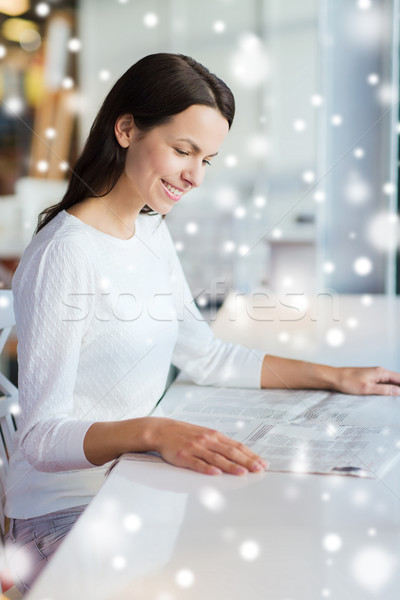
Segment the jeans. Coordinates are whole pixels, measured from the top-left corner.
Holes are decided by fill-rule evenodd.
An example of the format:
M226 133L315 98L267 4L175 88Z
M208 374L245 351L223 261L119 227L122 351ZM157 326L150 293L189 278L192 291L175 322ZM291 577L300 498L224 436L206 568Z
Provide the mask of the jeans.
M10 519L10 528L5 537L5 545L7 560L16 587L23 593L29 590L40 573L86 507L83 505L27 519Z

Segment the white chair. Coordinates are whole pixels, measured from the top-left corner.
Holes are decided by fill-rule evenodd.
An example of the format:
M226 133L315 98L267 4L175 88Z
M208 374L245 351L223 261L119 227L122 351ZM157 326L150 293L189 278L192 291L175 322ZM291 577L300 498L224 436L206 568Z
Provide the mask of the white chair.
M11 290L0 290L0 526L1 538L3 541L4 535L4 526L5 482L8 466L9 457L11 452L13 436L16 430L16 415L18 411L18 390L7 378L1 371L1 354L15 322L13 307L12 294ZM20 598L21 595L15 587L10 588L7 592L6 596L1 596L1 584L0 586L0 598L4 597L9 599Z
M0 529L4 535L4 492L5 478L7 473L9 457L11 452L13 438L16 428L15 416L18 411L18 389L8 380L4 374L0 372ZM15 323L12 299L12 292L9 290L0 290L0 358L6 342Z

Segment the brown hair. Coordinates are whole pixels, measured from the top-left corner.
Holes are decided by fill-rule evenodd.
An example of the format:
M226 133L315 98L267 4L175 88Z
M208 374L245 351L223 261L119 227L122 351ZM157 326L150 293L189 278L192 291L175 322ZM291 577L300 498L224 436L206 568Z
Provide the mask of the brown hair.
M224 82L202 65L190 57L179 54L158 53L144 57L127 70L115 84L105 99L94 121L82 152L71 172L67 191L60 202L47 208L40 213L36 233L46 225L60 212L67 209L89 197L106 195L111 191L124 171L126 149L120 146L114 134L114 127L117 120L122 114L132 114L138 127L144 134L155 127L166 123L175 115L195 104L205 105L217 109L228 122L230 128L234 117L235 104L232 92ZM142 208L141 212L155 214L147 205Z

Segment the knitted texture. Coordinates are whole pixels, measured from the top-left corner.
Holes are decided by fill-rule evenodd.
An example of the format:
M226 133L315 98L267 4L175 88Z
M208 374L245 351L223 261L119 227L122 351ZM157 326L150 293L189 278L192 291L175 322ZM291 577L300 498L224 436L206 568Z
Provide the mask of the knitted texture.
M13 286L18 342L20 416L9 471L6 512L9 517L27 518L81 504L90 500L102 482L104 470L88 462L83 451L83 439L92 422L127 419L149 415L163 393L170 365L174 364L198 384L259 388L263 353L218 340L195 306L166 224L158 216L138 215L135 236L128 240L122 240L98 231L63 211L36 235L26 250L14 277ZM24 501L29 490L29 505Z

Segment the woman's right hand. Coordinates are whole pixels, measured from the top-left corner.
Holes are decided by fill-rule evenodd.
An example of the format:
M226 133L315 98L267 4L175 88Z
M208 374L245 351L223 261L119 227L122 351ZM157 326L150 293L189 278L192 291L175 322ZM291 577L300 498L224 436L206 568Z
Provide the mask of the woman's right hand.
M215 430L163 417L150 417L152 445L157 452L169 463L207 474L217 475L223 472L237 475L241 475L249 472L260 472L267 468L267 462L243 444L234 440Z

